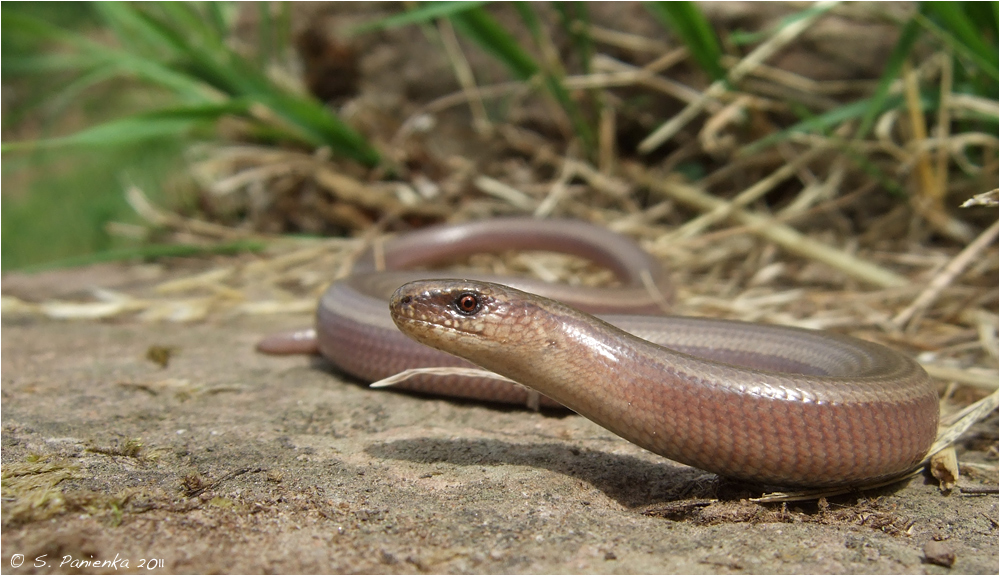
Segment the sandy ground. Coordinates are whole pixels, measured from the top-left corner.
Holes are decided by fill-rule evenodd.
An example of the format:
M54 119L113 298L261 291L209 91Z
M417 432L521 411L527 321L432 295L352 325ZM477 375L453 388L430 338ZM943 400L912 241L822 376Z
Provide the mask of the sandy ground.
M748 490L645 452L576 415L541 413L371 390L343 378L322 361L303 357L264 357L253 352L254 341L270 331L308 324L310 318L236 318L195 325L55 321L4 315L2 329L3 573L128 572L231 573L235 572L714 573L949 573L925 558L925 545L938 538L955 555L953 573L998 573L997 496L942 495L934 484L921 478L892 489L833 499L824 508L813 504L760 506L741 499ZM996 417L976 428L960 450L960 459L995 465ZM33 278L33 291L94 273L85 270ZM145 357L150 347L173 348L165 369ZM63 562L117 560L116 566L78 568ZM995 484L996 478L972 476L965 483ZM715 504L701 500L712 493L724 498Z

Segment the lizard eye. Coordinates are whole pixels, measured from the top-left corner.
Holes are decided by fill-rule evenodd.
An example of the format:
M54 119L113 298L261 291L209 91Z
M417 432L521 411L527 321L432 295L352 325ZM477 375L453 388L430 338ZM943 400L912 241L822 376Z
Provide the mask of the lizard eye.
M456 298L454 302L454 307L456 311L463 315L470 316L478 312L481 306L479 298L475 294L467 293L463 293Z

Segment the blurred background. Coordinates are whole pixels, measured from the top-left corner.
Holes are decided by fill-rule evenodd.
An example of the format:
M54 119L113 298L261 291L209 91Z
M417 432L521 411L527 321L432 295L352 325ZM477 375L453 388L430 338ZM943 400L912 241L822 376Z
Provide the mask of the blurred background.
M262 249L275 234L352 235L377 223L384 229L507 213L581 217L649 238L690 221L704 210L643 183L643 176L692 183L709 196L728 198L763 181L763 189L738 203L786 215L835 201L837 208L799 216L797 225L841 237L869 234L862 246L877 240L961 247L997 218L993 209L956 207L997 185L997 3L951 2L868 4L640 3L375 3L323 4L276 3L23 3L3 4L3 270L25 269L109 260ZM154 212L158 210L227 228L199 232ZM771 176L793 162L792 174Z

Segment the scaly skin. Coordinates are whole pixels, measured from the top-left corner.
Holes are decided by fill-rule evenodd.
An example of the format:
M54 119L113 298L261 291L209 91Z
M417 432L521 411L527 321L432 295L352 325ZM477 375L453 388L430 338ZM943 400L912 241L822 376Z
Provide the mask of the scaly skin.
M392 296L390 306L393 321L404 334L424 344L454 354L536 390L628 440L654 453L729 477L782 486L832 486L852 484L888 477L910 469L922 459L936 436L939 399L925 372L914 360L880 345L842 336L792 328L733 322L665 317L616 317L619 326L633 321L663 347L557 302L498 284L460 280L422 280L403 285Z

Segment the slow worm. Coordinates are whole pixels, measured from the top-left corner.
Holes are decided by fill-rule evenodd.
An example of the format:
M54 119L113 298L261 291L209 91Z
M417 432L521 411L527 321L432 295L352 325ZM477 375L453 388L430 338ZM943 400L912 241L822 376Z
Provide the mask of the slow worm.
M913 359L880 345L830 333L720 320L635 314L656 312L669 297L667 277L653 259L626 239L605 230L576 222L511 219L428 229L389 240L381 257L371 254L363 258L355 274L330 286L318 308L316 341L279 336L264 340L258 347L271 352L307 351L312 345L342 369L364 380L377 380L411 367L469 365L460 358L508 377L573 410L626 439L657 454L725 476L781 486L836 486L884 478L913 468L928 450L937 432L938 398L929 377ZM553 250L585 256L613 270L624 285L614 288L574 288L509 277L476 280L441 279L442 273L373 272L373 261L384 260L389 270L504 248ZM420 376L399 386L424 392L495 401L526 403L529 392L508 382L485 378ZM601 320L577 309L603 313Z

